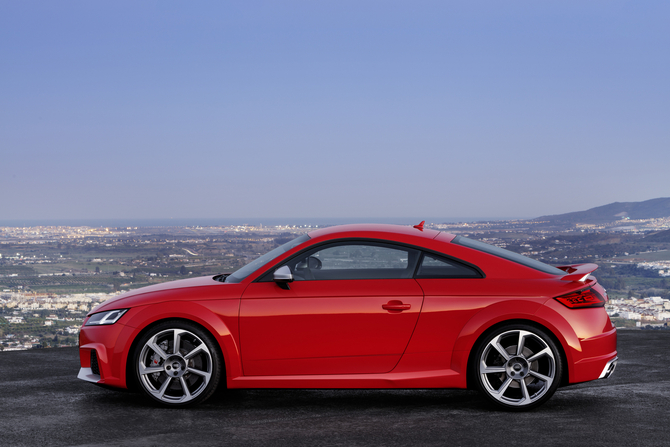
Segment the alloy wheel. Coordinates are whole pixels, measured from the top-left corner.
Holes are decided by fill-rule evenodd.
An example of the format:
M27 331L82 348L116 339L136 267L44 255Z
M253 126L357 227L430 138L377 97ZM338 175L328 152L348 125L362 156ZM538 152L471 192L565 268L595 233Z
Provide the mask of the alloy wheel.
M154 333L145 341L139 354L137 365L137 374L142 387L151 397L165 404L188 404L202 396L208 388L212 380L215 368L212 351L200 336L189 330L181 328L168 328Z
M550 397L557 387L560 376L560 357L552 340L540 331L530 327L526 329L509 328L495 334L487 339L479 351L477 369L478 381L481 391L491 400L499 406L509 409L526 409L540 404Z

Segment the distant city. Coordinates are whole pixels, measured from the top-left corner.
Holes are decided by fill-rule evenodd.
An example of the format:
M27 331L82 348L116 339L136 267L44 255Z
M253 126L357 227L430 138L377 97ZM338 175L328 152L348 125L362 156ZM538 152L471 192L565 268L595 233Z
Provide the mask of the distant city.
M127 219L51 219L47 220L37 219L10 219L0 220L0 227L82 227L105 228L140 227L235 227L237 226L270 227L300 226L305 227L330 226L365 222L407 225L415 223L416 218L387 217L377 218L350 218L322 217L320 218L189 218ZM427 217L421 216L421 220L436 222L473 222L511 220L511 217L457 217L453 218Z
M86 314L98 304L128 290L186 277L212 275L233 271L260 255L300 234L334 224L306 224L301 220L295 223L285 222L270 224L107 226L71 225L0 226L0 350L16 350L76 345L79 328ZM499 246L554 265L594 262L601 266L595 275L607 289L610 299L607 310L617 326L635 328L666 328L670 317L670 227L670 217L632 218L623 214L605 222L563 222L559 219L467 221L454 223L443 221L426 221L426 227L466 236ZM387 223L416 224L406 219Z

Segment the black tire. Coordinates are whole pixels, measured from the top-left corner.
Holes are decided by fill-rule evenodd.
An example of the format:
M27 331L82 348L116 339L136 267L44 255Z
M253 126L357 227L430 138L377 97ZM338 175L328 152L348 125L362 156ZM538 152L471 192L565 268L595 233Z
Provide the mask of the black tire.
M220 380L223 363L218 345L212 336L198 325L182 320L169 320L157 324L139 338L131 357L132 367L137 386L146 395L154 401L164 406L178 408L198 404L209 398L216 390ZM175 341L179 349L174 350Z
M536 327L524 324L508 324L484 335L475 346L475 354L472 358L471 368L472 378L475 386L486 399L497 407L509 411L523 411L538 407L544 403L554 394L560 383L563 370L563 364L559 349L549 334L545 331ZM522 350L518 350L521 343Z

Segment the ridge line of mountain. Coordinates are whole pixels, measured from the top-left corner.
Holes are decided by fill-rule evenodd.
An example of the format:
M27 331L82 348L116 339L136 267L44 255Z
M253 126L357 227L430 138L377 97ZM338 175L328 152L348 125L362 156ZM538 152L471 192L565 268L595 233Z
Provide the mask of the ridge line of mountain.
M616 202L592 208L586 210L553 215L545 215L531 220L537 222L546 222L552 224L574 224L578 223L587 224L599 224L611 222L618 220L635 219L646 219L668 217L670 216L670 197L662 197L639 202Z

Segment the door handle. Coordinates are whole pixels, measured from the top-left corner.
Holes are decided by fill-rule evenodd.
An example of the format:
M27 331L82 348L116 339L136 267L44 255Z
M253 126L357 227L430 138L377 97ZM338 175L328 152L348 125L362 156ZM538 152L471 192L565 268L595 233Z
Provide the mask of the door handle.
M411 308L411 304L406 304L401 301L397 300L392 300L387 303L382 305L382 308L390 312L401 312L405 310L409 310Z

